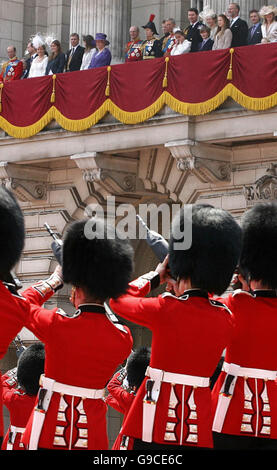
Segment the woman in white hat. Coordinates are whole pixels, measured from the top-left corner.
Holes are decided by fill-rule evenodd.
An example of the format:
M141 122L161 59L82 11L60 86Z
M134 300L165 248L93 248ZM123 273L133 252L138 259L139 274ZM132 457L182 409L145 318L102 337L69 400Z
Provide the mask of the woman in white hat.
M277 8L273 6L269 5L271 6L263 6L260 11L259 14L263 19L263 23L261 27L262 31L262 38L261 43L266 43L277 42L277 21L275 21L275 17L277 14Z
M210 37L213 41L214 40L217 30L217 15L213 10L208 7L204 7L203 11L199 14L199 17L204 24L209 27L211 31L210 33Z

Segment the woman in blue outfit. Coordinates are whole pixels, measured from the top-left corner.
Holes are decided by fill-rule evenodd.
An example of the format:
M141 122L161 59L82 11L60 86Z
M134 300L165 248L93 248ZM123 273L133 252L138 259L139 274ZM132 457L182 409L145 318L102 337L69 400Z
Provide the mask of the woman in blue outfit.
M96 47L98 51L93 57L89 66L89 69L99 67L106 66L110 65L111 61L112 58L111 53L108 47L109 43L106 38L106 34L102 33L97 33L95 37L96 45Z

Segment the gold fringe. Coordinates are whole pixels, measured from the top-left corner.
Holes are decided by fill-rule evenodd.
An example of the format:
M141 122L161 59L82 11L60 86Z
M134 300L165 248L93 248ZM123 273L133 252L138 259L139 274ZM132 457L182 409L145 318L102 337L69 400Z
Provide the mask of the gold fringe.
M4 85L2 82L0 85L0 113L2 113L2 92Z
M168 84L167 73L168 75L168 69L169 57L166 57L165 60L166 67L165 68L165 72L163 80L163 85L162 83L163 88L167 88Z
M56 74L52 75L52 80L53 84L51 97L50 101L51 103L55 103L55 89L56 75L54 75Z
M107 68L108 74L107 83L105 92L105 96L108 96L106 97L110 96L110 80L111 66L108 66Z
M28 138L38 133L48 124L55 118L54 109L56 108L51 107L45 115L38 121L30 126L22 127L15 126L9 123L7 120L0 116L0 128L4 130L6 133L12 137L22 139Z
M277 92L269 96L261 98L252 98L239 91L233 84L229 83L224 89L211 99L201 103L185 103L178 100L165 90L151 106L136 112L129 112L121 109L108 98L92 115L80 120L71 120L62 115L60 111L54 106L38 121L30 126L22 127L14 126L0 116L0 127L9 135L13 137L22 139L31 137L39 132L52 120L56 120L59 125L64 129L73 132L80 132L90 128L99 122L108 112L123 124L137 124L146 121L156 115L164 105L168 105L172 110L184 115L202 115L210 113L219 107L229 96L246 109L259 111L268 109L277 105Z
M230 63L229 70L227 76L227 80L232 80L233 76L232 69L233 64L233 60L234 48L232 48L229 50L230 54Z

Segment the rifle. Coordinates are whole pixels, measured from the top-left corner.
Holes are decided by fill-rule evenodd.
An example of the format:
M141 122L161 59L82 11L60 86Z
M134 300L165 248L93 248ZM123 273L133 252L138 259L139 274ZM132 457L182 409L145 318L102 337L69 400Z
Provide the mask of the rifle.
M169 246L168 242L158 233L152 230L150 230L142 218L138 215L136 215L136 217L139 222L146 232L146 241L155 254L161 263L162 262L163 262L165 258L168 254Z
M26 348L23 343L19 335L18 335L14 338L13 342L16 348L16 354L18 358Z
M60 235L54 232L53 231L48 224L49 223L45 223L44 225L46 229L51 236L54 240L51 245L52 250L55 257L57 261L61 266L62 264L62 250L63 242Z

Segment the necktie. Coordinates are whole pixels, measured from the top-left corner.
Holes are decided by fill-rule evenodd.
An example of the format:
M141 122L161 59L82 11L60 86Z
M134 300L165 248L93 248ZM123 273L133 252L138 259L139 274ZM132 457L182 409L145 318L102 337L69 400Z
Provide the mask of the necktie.
M75 48L72 48L71 51L67 65L67 70L69 70L70 63L74 54Z
M252 38L255 32L257 25L254 25L252 28L251 34L251 38Z

